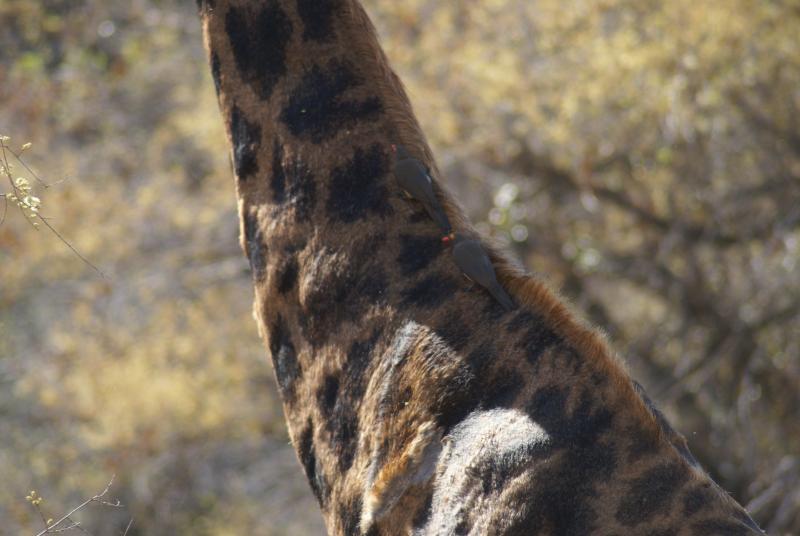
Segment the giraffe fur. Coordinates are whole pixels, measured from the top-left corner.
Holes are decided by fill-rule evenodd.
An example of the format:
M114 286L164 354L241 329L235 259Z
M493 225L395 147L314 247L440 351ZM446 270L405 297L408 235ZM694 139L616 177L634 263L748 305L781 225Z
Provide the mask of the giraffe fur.
M254 316L274 369L292 442L331 535L541 534L744 535L761 533L742 507L717 486L692 457L684 438L672 429L633 380L598 330L584 323L545 283L531 276L474 230L456 201L439 183L441 176L401 82L391 68L365 10L356 0L198 0L212 75L231 148L240 221L241 246L251 265L255 292ZM483 289L467 284L441 241L441 231L419 204L404 200L393 176L392 145L401 144L428 169L434 191L454 232L478 239L492 263L497 279L517 307L507 311Z

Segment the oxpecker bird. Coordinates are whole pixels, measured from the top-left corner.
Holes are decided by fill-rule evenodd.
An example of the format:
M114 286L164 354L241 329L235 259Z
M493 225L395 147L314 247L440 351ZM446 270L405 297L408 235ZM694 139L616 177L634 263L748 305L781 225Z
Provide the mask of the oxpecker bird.
M401 188L412 198L420 202L433 220L441 229L445 235L444 242L448 241L452 231L449 220L437 198L434 192L432 180L426 167L417 159L412 157L402 145L393 145L396 155L395 173L396 179Z
M477 240L468 238L456 233L453 243L453 257L456 264L467 278L486 288L491 295L508 311L513 310L515 305L498 281L492 263L484 249Z

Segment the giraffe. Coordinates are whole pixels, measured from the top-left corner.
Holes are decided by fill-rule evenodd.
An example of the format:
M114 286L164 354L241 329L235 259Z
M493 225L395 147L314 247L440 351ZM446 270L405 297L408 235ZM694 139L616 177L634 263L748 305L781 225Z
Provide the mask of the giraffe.
M331 535L542 534L744 535L762 533L743 508L710 479L690 453L685 439L670 426L596 330L582 322L555 293L480 238L439 180L441 176L400 81L390 67L369 18L357 0L198 0L206 47L231 149L240 220L241 245L250 265L255 289L254 316L274 369L291 440ZM515 307L505 308L482 288L465 280L441 238L441 230L421 204L406 197L393 174L397 144L422 163L432 177L434 191L455 233L481 242Z

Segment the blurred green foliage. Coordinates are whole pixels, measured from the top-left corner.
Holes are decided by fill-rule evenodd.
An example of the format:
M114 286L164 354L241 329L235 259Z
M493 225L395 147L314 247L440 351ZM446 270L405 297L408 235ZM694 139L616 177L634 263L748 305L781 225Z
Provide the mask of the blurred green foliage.
M407 85L448 185L483 231L506 244L534 271L545 274L604 330L707 468L773 534L800 534L800 210L800 2L789 0L535 0L485 0L474 2L372 0L366 2L393 64ZM53 225L109 277L102 279L45 229L35 230L11 210L0 230L0 533L35 533L41 524L25 497L32 488L46 498L42 507L54 517L102 489L112 472L118 475L112 494L128 506L125 511L89 509L75 517L102 534L136 520L130 534L321 534L322 522L286 439L279 401L250 313L251 283L237 240L238 226L227 148L192 2L146 0L102 2L98 0L4 0L0 5L0 130L18 144L34 141L26 160L54 186L34 189Z

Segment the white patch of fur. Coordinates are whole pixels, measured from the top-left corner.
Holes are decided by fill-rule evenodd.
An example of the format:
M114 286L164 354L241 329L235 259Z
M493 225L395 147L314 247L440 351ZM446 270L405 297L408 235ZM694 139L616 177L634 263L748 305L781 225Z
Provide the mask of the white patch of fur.
M526 414L516 409L494 409L475 412L453 428L450 434L443 440L444 448L438 460L430 518L426 526L419 534L453 534L460 521L468 514L476 515L482 495L482 482L476 478L476 471L495 459L512 460L517 457L523 465L530 450L546 444L549 439L548 434ZM473 526L477 534L483 529Z

